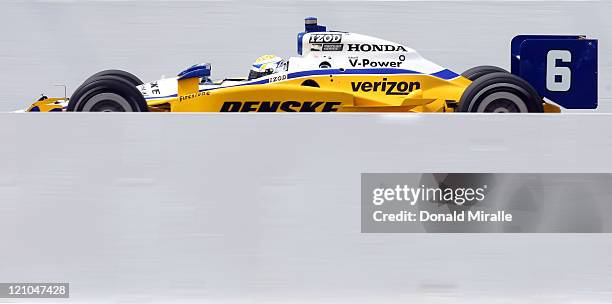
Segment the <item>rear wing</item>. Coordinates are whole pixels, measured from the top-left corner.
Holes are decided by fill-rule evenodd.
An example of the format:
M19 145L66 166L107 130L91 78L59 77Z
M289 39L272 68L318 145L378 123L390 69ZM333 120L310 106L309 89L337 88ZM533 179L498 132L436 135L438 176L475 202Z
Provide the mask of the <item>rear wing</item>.
M598 99L597 89L598 85L598 60L597 51L599 42L595 39L588 39L584 36L570 35L566 36L558 35L518 35L511 41L511 72L529 82L542 97L567 109L597 109Z

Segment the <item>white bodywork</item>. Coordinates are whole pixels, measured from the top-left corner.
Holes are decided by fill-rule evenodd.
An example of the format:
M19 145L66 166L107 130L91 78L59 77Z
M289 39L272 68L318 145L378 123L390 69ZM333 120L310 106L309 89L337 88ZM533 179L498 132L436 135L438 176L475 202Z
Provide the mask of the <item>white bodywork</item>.
M422 57L414 50L403 45L377 38L359 34L343 32L313 32L304 34L302 38L302 56L290 58L281 64L273 74L252 80L242 79L226 79L218 81L211 81L205 78L200 85L200 90L207 90L240 85L257 84L282 81L303 77L307 77L309 72L315 73L326 70L331 73L341 73L345 71L363 70L363 74L368 74L369 69L392 69L407 70L422 74L432 74L446 69ZM157 80L137 87L146 99L163 99L175 97L178 91L177 77ZM249 69L245 67L245 74Z
M445 69L421 57L415 50L400 44L377 38L360 34L340 32L316 32L303 35L303 57L290 57L289 72L318 69L322 63L331 63L331 68L346 69L360 69L391 68L406 69L425 74L431 74ZM342 50L333 50L339 48Z

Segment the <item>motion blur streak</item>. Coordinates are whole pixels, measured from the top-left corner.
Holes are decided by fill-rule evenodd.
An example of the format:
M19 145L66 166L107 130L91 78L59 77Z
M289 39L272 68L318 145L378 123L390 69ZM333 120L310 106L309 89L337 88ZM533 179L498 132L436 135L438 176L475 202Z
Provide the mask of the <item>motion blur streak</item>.
M567 303L609 302L612 298L612 261L609 257L612 245L609 234L518 235L360 234L360 172L612 172L612 138L595 131L610 129L612 115L452 115L406 114L410 123L403 123L396 114L391 121L384 115L274 114L62 114L35 114L0 114L0 138L9 143L0 147L0 237L2 241L0 282L58 281L71 283L71 302L130 302L297 303L430 303ZM575 193L569 188L567 193L550 193L562 197ZM448 130L458 130L457 136L448 136ZM589 216L587 209L576 216ZM595 187L590 195L599 196Z
M600 39L600 84L601 110L611 112L612 85L612 50L607 42L612 40L611 1L573 1L292 1L25 1L0 2L0 68L0 111L11 111L23 108L35 100L40 93L63 96L63 89L52 84L67 84L70 93L87 77L101 69L118 68L133 72L144 80L158 79L160 75L172 76L193 63L208 62L213 63L213 77L246 76L253 60L263 54L273 53L284 57L296 55L295 34L303 29L303 17L312 15L331 28L372 35L405 44L419 51L427 58L460 73L473 66L488 64L509 68L510 40L517 34L538 33L583 34Z

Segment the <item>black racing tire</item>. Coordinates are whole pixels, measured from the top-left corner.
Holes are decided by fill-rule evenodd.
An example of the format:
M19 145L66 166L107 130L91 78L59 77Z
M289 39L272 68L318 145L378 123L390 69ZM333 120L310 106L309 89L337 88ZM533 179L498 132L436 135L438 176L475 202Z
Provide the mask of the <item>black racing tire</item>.
M483 76L488 74L500 72L509 73L505 69L494 66L490 66L484 65L486 66L478 66L467 70L460 75L462 76L469 79L469 80L474 81Z
M99 76L85 83L75 91L70 99L66 111L87 112L148 112L148 107L146 101L139 91L132 83L125 79L117 76Z
M543 112L543 101L535 89L527 82L523 79L515 75L502 72L498 72L482 76L470 84L461 97L458 112L472 112L519 113L534 112L538 113Z
M118 70L113 69L109 70L105 70L97 73L91 76L86 80L85 80L83 84L85 84L93 80L94 79L105 76L114 76L122 78L128 81L134 85L134 86L138 86L143 84L143 81L142 81L136 76L128 72L122 70Z

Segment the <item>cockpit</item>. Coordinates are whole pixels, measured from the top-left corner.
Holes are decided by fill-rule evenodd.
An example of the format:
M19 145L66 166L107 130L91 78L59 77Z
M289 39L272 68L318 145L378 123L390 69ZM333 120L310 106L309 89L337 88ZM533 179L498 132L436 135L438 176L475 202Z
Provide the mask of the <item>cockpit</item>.
M252 80L276 73L280 71L287 71L287 65L286 60L278 56L269 54L258 57L252 65L248 76L248 80Z

